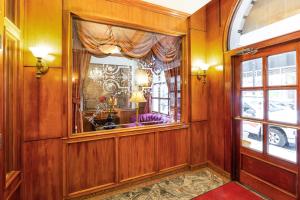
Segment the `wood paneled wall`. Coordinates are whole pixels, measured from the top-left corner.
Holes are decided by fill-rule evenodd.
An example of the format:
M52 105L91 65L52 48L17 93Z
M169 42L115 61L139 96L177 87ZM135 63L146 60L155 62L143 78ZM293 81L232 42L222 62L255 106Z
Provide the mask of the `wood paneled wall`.
M207 124L208 116L208 90L209 86L206 84L201 84L203 83L196 78L198 77L191 72L191 102L190 100L191 107L191 111L190 115L191 119L191 148L190 150L191 154L191 158L190 162L192 167L196 167L205 164L207 161L207 140L208 122ZM207 44L206 37L207 33L206 26L206 8L202 8L202 9L198 11L189 18L189 28L190 50L190 62L192 66L197 62L201 62L206 63Z
M77 0L65 0L64 3L64 11L71 11L77 13L84 13L90 16L97 17L105 18L109 20L113 20L121 22L133 24L154 30L160 31L164 31L178 33L186 33L187 29L186 20L185 18L177 17L172 16L157 12L152 11L135 5L131 1L103 0L89 0L85 1Z
M157 163L155 158L156 154L156 148L155 133L149 133L147 134L143 134L132 137L132 136L123 137L119 139L119 163L123 163L119 165L119 175L120 183L131 179L135 177L138 177L155 173L157 169Z
M115 182L116 165L115 146L115 142L113 137L108 139L99 140L93 141L76 143L68 145L67 152L67 164L68 189L68 193L72 193L88 189L99 186L114 184Z
M63 159L61 150L66 148L66 144L61 141L67 134L64 128L67 124L65 98L65 81L62 75L64 67L63 62L64 55L63 50L63 14L70 11L104 19L116 20L125 24L131 24L151 30L162 32L166 31L176 34L187 34L187 18L171 15L132 5L122 1L108 0L50 0L25 0L24 44L24 74L23 78L24 84L23 88L24 92L24 149L23 155L24 177L24 191L25 199L63 199L63 184L62 180L63 175L68 174L68 186L65 190L69 193L75 193L80 190L84 190L91 187L108 184L115 180L126 181L133 177L151 173L155 169L167 170L174 165L188 163L191 151L184 146L190 142L189 133L175 133L179 139L171 139L175 143L167 147L166 155L162 154L162 161L158 162L159 158L144 160L144 155L150 156L158 153L153 151L153 135L143 135L133 138L123 138L118 141L120 153L120 160L114 160L116 149L112 149L116 141L108 140L83 143L78 146L74 144L67 145L67 157ZM48 63L50 68L48 73L39 80L35 79L35 67L36 60L29 51L30 46L42 45L52 48L51 54L56 58ZM125 165L130 164L128 158L137 160L134 167L135 171L119 166L117 162L121 162ZM148 145L150 148L135 154L137 151L126 149L126 145L139 149L140 145ZM94 160L104 155L110 155L110 159L89 163L90 159ZM159 136L161 142L167 141L172 133ZM108 170L107 179L100 174L101 170ZM64 172L63 164L70 166L70 171ZM174 156L174 160L166 160L165 156ZM174 151L183 156L177 157L173 152ZM83 177L83 175L89 169L89 174ZM90 180L85 177L91 177L96 179ZM120 172L115 175L116 168ZM78 180L78 176L86 180ZM182 139L183 146L179 145ZM117 166L114 170L111 165ZM195 19L194 24L199 23ZM108 149L98 148L101 146ZM66 159L66 163L62 162Z
M62 67L62 15L63 1L59 0L26 0L25 2L24 41L24 66L35 66L36 60L29 51L29 47L40 45L45 46L51 49L51 53L55 59L51 62L49 64L50 67Z
M97 191L120 186L127 183L163 173L188 167L190 158L190 145L189 128L179 126L176 128L155 128L151 130L139 131L131 131L124 133L82 138L77 138L70 140L65 140L64 152L65 162L65 186L64 197L71 198Z
M208 82L209 92L208 97L209 101L208 110L209 115L208 147L209 154L208 158L213 164L222 169L231 172L231 142L229 145L228 140L231 140L230 135L224 131L224 83L224 71L218 71L214 66L222 65L224 64L223 57L224 51L223 46L225 25L229 16L230 12L236 1L237 0L213 0L207 7L207 16L206 20L207 28L207 35L206 39L207 43L207 63L213 66L208 72Z
M43 140L26 142L24 145L24 182L23 186L24 188L24 200L34 200L45 199L49 200L58 199L62 199L62 161L62 141L50 139L51 140Z
M207 49L206 34L206 10L207 9L203 8L191 16L189 20L189 26L190 48L190 62L192 66L198 61L206 63L206 53ZM207 112L207 85L201 84L201 81L198 80L196 75L192 75L191 78L191 122L197 122L207 120L208 113Z

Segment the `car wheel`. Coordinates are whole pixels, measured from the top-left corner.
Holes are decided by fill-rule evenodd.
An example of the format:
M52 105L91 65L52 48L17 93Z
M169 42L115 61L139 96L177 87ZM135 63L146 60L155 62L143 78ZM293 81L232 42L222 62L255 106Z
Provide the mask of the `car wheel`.
M273 127L270 127L269 132L269 136L268 141L269 139L269 144L272 144L273 145L282 147L286 145L288 141L287 142L287 137L285 133L282 129L278 129Z

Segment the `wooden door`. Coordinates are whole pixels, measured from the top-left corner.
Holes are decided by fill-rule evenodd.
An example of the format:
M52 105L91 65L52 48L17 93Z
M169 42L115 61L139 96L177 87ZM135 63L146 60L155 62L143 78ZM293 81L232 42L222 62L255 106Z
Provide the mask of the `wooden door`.
M1 35L0 68L0 79L1 83L0 88L1 95L0 100L0 134L0 159L1 165L0 170L1 182L0 199L10 200L21 199L20 187L22 180L21 169L21 145L22 123L23 123L21 110L22 102L22 86L21 79L22 81L21 50L21 33L20 29L21 25L21 15L22 1L18 0L0 0L1 6Z
M20 113L20 108L22 100L21 95L22 94L19 81L20 79L20 40L19 35L13 32L7 27L5 27L4 34L4 127L3 131L4 137L4 164L6 180L5 187L5 199L17 199L19 186L21 182L21 135L22 131L21 128L22 121L22 117Z
M295 199L298 195L297 187L298 171L298 151L297 145L299 129L299 119L298 115L300 106L299 103L299 68L300 60L299 43L295 43L290 44L280 45L249 54L240 56L235 59L235 73L234 77L235 93L235 106L234 111L235 119L234 123L237 142L237 171L238 179L243 183L262 193L267 195L273 199Z

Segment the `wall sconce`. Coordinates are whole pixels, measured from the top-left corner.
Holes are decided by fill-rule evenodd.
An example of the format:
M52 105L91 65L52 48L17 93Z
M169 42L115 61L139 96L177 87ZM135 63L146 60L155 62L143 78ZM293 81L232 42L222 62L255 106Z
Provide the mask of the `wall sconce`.
M200 64L202 65L198 66L197 75L197 79L201 81L201 79L203 84L204 84L206 83L207 71L209 69L209 65L207 64Z
M36 78L41 78L41 76L47 73L49 68L46 64L42 62L45 57L48 56L49 52L49 49L45 47L31 47L28 49L32 52L33 56L37 58L36 68L37 66L36 74Z

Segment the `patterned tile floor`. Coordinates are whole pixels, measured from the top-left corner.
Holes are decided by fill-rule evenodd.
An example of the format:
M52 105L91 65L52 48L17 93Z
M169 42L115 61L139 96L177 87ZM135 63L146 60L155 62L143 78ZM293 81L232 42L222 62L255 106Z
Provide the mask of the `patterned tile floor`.
M92 195L84 199L87 200L189 200L206 192L225 184L228 180L215 172L207 168L206 168L195 171L183 173L160 179L160 180L154 183L139 185L138 186L129 188L118 193L103 195L102 196Z

